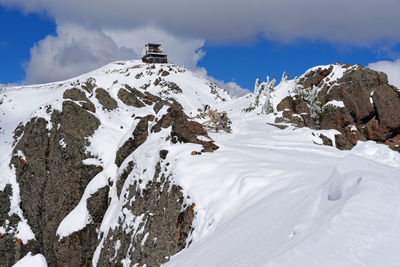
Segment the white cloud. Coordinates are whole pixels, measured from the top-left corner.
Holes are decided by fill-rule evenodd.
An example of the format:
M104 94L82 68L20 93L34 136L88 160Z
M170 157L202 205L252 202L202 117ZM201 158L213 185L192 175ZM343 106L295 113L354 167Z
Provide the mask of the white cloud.
M59 0L0 0L0 4L10 7L16 7L28 12L44 12L55 18L57 24L74 23L102 29L106 27L117 29L128 29L150 24L162 27L175 35L187 36L220 42L228 42L233 40L245 42L260 34L267 38L282 41L286 41L298 38L319 39L327 41L365 45L384 39L396 42L400 41L400 29L397 18L400 7L400 1L396 0L340 0L332 1L310 0L297 1L289 0L240 0L236 1L226 0L168 0L137 1L119 0L88 0L84 1L76 0L63 1Z
M395 86L400 89L400 59L398 59L394 61L379 61L374 63L370 63L367 67L374 70L383 72L387 74L389 83Z
M26 83L40 83L67 79L89 71L115 60L120 60L133 58L138 56L133 50L117 46L111 38L100 32L92 31L76 25L63 25L57 27L57 36L48 36L37 44L31 49L31 59L26 65L25 69L26 73Z

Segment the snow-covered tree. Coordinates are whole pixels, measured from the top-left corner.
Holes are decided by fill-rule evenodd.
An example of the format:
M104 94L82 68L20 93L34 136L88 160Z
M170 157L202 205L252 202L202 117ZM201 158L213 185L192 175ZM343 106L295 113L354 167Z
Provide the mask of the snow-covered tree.
M290 74L285 71L284 71L282 75L281 82L281 83L284 82L288 81L289 77Z
M260 82L260 79L256 79L255 86L254 90L255 100L250 106L247 110L249 111L257 109L261 107L260 113L264 114L268 114L273 112L273 106L271 93L273 92L275 87L276 81L275 79L270 80L270 76L267 76L267 80L264 82Z

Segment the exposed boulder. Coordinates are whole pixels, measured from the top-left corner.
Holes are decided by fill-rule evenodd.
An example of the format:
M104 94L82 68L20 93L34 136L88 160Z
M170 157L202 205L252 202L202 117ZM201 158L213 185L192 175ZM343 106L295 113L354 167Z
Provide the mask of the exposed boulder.
M72 88L65 91L63 97L65 99L70 99L77 102L81 104L81 107L92 112L95 112L95 107L93 103L88 99L85 93L79 89L75 88Z
M173 142L179 142L200 144L203 145L202 152L211 152L219 148L211 141L207 141L199 140L197 136L203 136L209 138L207 132L204 128L200 123L194 121L190 121L180 105L175 103L176 104L170 104L166 114L152 127L151 132L159 132L163 128L167 128L172 126L172 130L171 135Z
M96 91L96 97L102 106L106 109L110 111L116 109L118 105L117 104L117 103L110 95L107 91L101 88L97 88Z
M137 90L132 88L131 89L130 91L122 88L118 91L118 98L125 104L129 106L140 108L145 106L145 104L137 98L143 95L144 98L144 95Z
M343 149L350 149L360 140L372 140L384 143L389 139L400 134L400 94L398 89L388 84L386 74L368 69L358 65L344 65L339 63L330 66L313 69L296 80L296 87L293 93L282 100L277 106L277 110L282 112L280 116L276 118L276 123L284 122L293 124L298 127L309 127L315 129L336 129L342 134L335 137L337 147ZM387 142L391 144L393 147L393 142Z

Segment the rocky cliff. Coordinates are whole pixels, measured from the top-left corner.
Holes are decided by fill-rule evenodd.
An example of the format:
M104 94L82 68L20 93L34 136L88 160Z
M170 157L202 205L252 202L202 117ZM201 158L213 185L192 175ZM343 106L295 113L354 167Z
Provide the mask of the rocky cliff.
M311 69L301 76L291 81L284 80L281 84L277 86L277 90L287 90L286 96L274 99L276 106L275 113L276 117L275 123L288 123L300 127L307 127L319 130L333 129L338 131L333 140L322 135L323 143L329 145L335 144L339 149L350 149L356 145L357 141L371 140L386 144L395 150L400 150L400 91L388 83L386 74L356 65L346 65L338 63L326 66L320 66Z
M182 68L171 64L159 65L143 64L137 61L127 62L117 62L73 80L51 84L27 87L8 88L1 90L2 126L2 154L0 204L0 266L10 266L29 253L44 255L49 266L137 266L157 266L167 261L170 257L190 244L196 205L175 181L172 168L175 160L169 157L169 150L189 144L187 155L212 152L218 148L210 138L201 124L190 119L189 114L194 113L205 104L211 105L231 98L225 91Z

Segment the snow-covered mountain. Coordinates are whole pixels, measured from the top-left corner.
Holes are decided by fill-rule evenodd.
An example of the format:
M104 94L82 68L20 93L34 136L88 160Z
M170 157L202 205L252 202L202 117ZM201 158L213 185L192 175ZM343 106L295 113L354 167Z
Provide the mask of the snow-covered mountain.
M114 63L71 80L43 85L2 88L0 95L0 151L0 254L0 265L10 266L19 260L18 265L81 266L239 266L399 266L400 260L397 251L400 246L399 216L400 206L400 154L386 145L376 143L363 130L372 120L376 120L374 131L388 140L396 136L395 125L388 125L380 107L380 95L393 94L383 75L357 66L332 65L313 68L297 79L291 80L284 76L278 85L258 82L256 92L236 99L214 84L179 66L171 64L144 64L138 61ZM343 93L361 89L368 93L368 100L373 109L360 117ZM207 110L228 116L230 132L212 130L205 125ZM351 140L341 131L347 127L363 135L351 150L338 150L335 145L340 138ZM333 121L348 111L352 119L339 127L323 122L329 118ZM323 106L336 106L329 113Z

